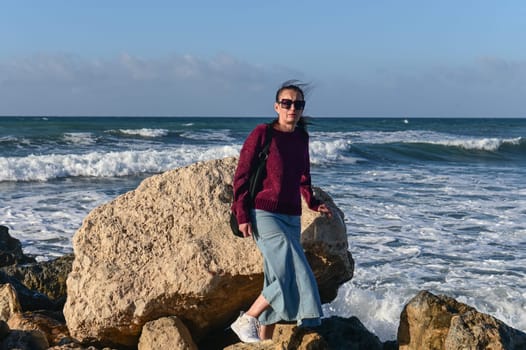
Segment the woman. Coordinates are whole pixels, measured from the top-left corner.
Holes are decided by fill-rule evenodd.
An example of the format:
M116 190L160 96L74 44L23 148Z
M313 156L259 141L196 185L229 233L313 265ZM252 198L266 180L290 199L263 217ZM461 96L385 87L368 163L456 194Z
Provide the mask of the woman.
M311 185L309 149L309 138L302 115L305 104L303 89L293 81L286 81L277 92L274 107L279 117L272 122L272 137L266 165L266 176L259 191L252 202L249 197L248 186L251 171L258 162L258 156L265 142L266 132L266 124L258 125L249 135L245 141L241 151L234 179L234 201L232 208L244 237L253 236L264 260L264 287L262 292L249 309L230 326L243 342L255 342L271 338L277 321L296 321L300 326L319 326L322 313L320 299L316 281L304 254L300 241L301 196L303 196L310 209L331 216L331 210L313 196Z

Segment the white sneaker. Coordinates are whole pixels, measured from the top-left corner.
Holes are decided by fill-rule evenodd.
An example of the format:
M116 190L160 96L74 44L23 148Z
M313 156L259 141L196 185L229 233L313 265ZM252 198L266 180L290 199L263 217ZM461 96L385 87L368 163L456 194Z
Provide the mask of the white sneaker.
M231 328L236 334L242 342L247 343L252 343L260 341L259 334L259 323L257 319L242 312L235 322L231 324Z

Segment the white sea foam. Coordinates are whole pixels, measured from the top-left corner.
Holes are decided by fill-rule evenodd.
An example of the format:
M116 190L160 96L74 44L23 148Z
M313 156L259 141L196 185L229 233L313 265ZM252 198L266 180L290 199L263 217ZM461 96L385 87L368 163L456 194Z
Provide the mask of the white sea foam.
M354 315L384 340L395 340L401 310L404 304L420 290L426 289L435 294L445 294L500 319L509 325L522 331L526 330L526 266L526 240L526 199L516 195L526 188L520 185L520 173L503 174L504 169L495 173L487 169L471 169L458 166L445 168L386 168L358 174L351 172L346 176L337 173L338 183L329 177L323 180L332 184L327 188L346 215L350 248L356 262L355 275L352 281L341 287L337 299L326 307L327 314Z
M119 129L118 132L127 135L138 136L148 138L164 137L164 136L168 135L169 131L170 130L164 129L158 129L142 128L140 129ZM110 131L108 132L112 133L115 131Z
M17 137L9 135L5 136L0 136L0 143L7 143L16 142L18 140Z
M110 177L135 175L145 173L155 173L181 166L200 160L206 160L238 155L239 151L235 146L219 146L217 147L178 147L171 149L112 152L95 152L84 154L52 155L32 155L25 157L0 157L0 181L45 181L50 179L87 176L92 177Z
M340 288L335 302L324 306L324 312L325 316L338 315L336 316L347 317L356 316L366 327L370 331L377 335L383 341L392 340L396 339L396 331L398 327L398 322L402 307L407 300L408 296L403 293L398 293L394 290L368 290L355 286L353 282L349 282Z
M522 138L518 137L519 138L508 139L490 138L468 139L455 139L431 142L431 143L457 147L470 150L496 151L504 144L515 145L519 145Z
M225 129L219 130L204 129L199 131L190 131L184 132L179 136L186 138L194 140L215 141L232 142L236 140L230 135L230 131Z
M409 130L405 131L388 131L390 132L376 131L344 132L335 132L331 133L325 132L312 133L318 139L329 141L334 140L346 140L350 142L357 143L386 144L391 143L411 143L432 144L463 148L469 150L496 151L503 145L518 145L523 141L523 137L511 138L490 138L484 137L462 136L437 132L421 130Z
M112 199L113 195L100 190L100 184L81 182L75 185L70 182L69 186L64 186L60 191L56 191L56 187L47 183L32 183L24 185L25 190L17 191L14 195L10 195L9 187L11 187L9 183L0 183L0 200L3 204L0 208L0 224L8 226L11 235L22 241L24 253L36 256L40 260L46 260L72 252L71 239L72 235L80 226L84 217L96 206Z
M148 144L135 144L136 150L132 150L116 152L94 152L83 154L73 154L31 155L24 157L0 157L0 181L46 181L51 179L88 176L93 177L106 177L135 175L143 173L154 173L181 166L197 161L233 156L238 156L241 145L235 144L228 146L219 145L214 147L192 146L183 146L152 150ZM348 163L355 163L358 159L344 155L349 146L349 142L342 140L337 140L332 142L312 142L311 147L311 160L313 164L323 164L328 161L342 161ZM91 136L83 134L75 134L71 136L71 142L88 145L96 140Z
M63 136L64 140L69 143L77 145L92 145L96 143L96 139L92 133L86 132L77 132L75 133L65 133Z
M323 164L327 162L333 162L337 161L342 162L342 161L349 164L353 164L359 161L359 158L351 157L348 155L348 151L351 145L351 140L337 139L336 140L314 141L310 141L310 147L309 149L311 161L312 164Z

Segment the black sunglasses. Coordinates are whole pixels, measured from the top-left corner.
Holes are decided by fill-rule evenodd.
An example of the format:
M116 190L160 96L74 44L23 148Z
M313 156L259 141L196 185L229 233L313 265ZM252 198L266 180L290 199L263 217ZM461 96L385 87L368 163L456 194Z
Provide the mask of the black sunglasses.
M295 109L296 110L303 110L305 106L305 101L303 100L299 100L293 101L290 99L281 99L279 102L280 106L285 109L290 109L293 104Z

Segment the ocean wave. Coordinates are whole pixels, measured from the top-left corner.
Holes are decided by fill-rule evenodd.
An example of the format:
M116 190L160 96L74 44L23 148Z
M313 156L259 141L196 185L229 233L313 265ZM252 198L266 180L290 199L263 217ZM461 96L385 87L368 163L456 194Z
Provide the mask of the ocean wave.
M47 181L52 179L72 177L115 177L128 176L146 173L158 173L195 162L239 155L239 149L234 146L219 146L217 147L180 147L171 149L113 152L94 152L85 154L53 155L32 155L24 157L0 157L0 182L7 181Z
M110 130L106 131L112 134L120 134L132 136L138 136L148 138L152 138L163 137L169 134L169 130L165 129L156 129L146 128L142 128L140 129L126 129Z
M311 163L317 165L336 162L344 162L348 164L354 164L361 160L361 158L351 157L348 151L352 144L350 140L340 139L329 141L310 141L309 150Z
M396 339L396 332L402 307L408 298L404 293L396 292L387 290L385 293L378 291L363 289L356 285L351 281L340 288L337 299L330 304L324 304L324 312L329 316L335 315L348 317L355 316L359 318L367 327L371 331L379 337L382 341L386 341Z
M2 150L0 150L0 154L4 151L9 150L11 146L12 147L17 148L24 147L32 144L32 140L30 138L22 137L18 137L10 135L6 135L8 136L4 136L0 137L0 143L2 146Z
M222 158L229 156L238 156L242 144L229 142L229 144L207 145L191 145L168 147L163 149L141 148L137 147L133 150L113 151L99 151L77 154L53 154L41 155L35 154L19 157L0 157L0 182L9 181L46 181L59 178L78 177L115 177L128 176L146 173L156 173L165 171L169 169L186 165L198 161ZM351 143L347 140L335 140L330 142L312 141L310 145L311 162L316 165L338 162L340 163L353 164L361 159L350 156L349 151ZM66 135L71 142L77 144L89 144L97 140L88 134L77 133L72 135Z
M184 132L180 134L181 137L193 140L204 141L213 141L232 142L236 139L230 136L230 131L225 129L221 130L216 130L208 129L210 130L204 129L206 130L194 131L190 131Z
M522 137L516 137L518 138L506 139L492 138L470 139L458 139L454 140L434 141L429 143L436 144L453 147L456 147L468 150L477 150L494 152L499 150L503 146L520 146L526 142Z
M314 133L313 139L320 142L317 146L313 147L317 152L314 157L314 163L336 160L347 157L351 154L355 155L354 161L366 160L379 161L387 160L398 161L408 161L412 160L423 161L476 161L480 160L489 161L494 161L516 159L523 159L526 151L526 139L522 137L507 138L491 137L480 137L464 135L457 135L440 132L421 130L393 131L369 131L332 132L322 132ZM330 152L329 151L335 145L341 145ZM317 141L311 141L315 146ZM344 152L346 147L350 152Z
M63 136L64 141L71 144L80 145L92 145L96 143L96 139L92 133L86 132L73 132L71 133L65 133Z
M429 131L412 130L402 131L373 131L366 130L362 131L332 132L318 132L312 133L312 139L329 140L348 140L354 143L379 144L399 143L406 142L425 142L425 140L438 140L447 139L450 135Z
M510 138L487 137L479 138L472 136L462 136L438 132L422 130L409 130L405 131L364 131L342 132L331 132L333 133L324 132L312 133L318 138L326 140L342 139L351 141L353 143L380 144L396 144L400 143L415 144L424 144L441 145L451 147L456 147L468 150L497 151L502 146L522 146L526 144L526 140L522 137Z
M8 135L6 136L1 136L0 139L0 143L13 143L18 142L18 138L14 136Z

